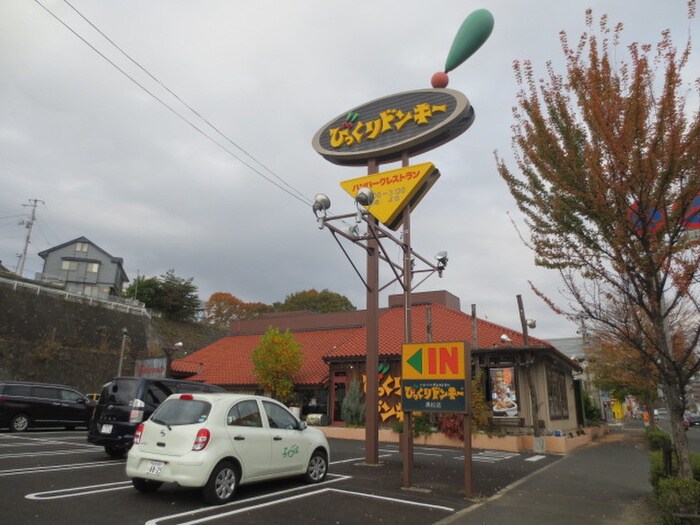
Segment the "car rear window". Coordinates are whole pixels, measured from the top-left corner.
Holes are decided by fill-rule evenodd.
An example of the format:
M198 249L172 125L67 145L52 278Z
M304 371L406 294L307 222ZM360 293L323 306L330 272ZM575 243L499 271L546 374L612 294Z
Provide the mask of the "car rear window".
M139 380L135 379L123 379L119 378L105 385L101 394L99 402L102 404L129 405L136 396L139 383Z
M29 397L30 395L31 385L13 385L7 384L4 390L4 394L8 396L20 396Z
M211 404L205 401L197 400L170 399L166 401L158 407L151 417L154 422L166 425L184 425L202 423L207 420L211 409Z

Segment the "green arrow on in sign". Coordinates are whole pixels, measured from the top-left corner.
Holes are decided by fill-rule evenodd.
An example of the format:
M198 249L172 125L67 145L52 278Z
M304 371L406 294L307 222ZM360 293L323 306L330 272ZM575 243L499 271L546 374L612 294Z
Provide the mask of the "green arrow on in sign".
M422 355L422 348L415 352L413 356L410 357L406 362L413 367L418 373L422 374L422 366L423 362Z

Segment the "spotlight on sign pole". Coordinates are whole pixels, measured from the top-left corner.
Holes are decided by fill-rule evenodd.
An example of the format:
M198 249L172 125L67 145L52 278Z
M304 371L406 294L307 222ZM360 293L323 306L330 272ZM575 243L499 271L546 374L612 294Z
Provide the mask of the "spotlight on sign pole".
M374 201L374 193L371 189L366 187L361 187L358 191L355 198L355 201L357 209L356 222L359 223L362 221L362 216L364 212L362 207L366 207L371 205Z
M330 207L331 204L328 196L322 193L319 193L315 195L312 207L312 209L318 221L319 229L323 229L325 225L326 212Z

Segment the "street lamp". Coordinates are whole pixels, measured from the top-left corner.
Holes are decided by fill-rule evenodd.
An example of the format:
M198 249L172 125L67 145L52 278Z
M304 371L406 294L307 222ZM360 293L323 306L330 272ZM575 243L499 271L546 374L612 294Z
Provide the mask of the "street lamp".
M122 330L122 338L120 356L118 366L117 377L120 377L122 373L122 366L124 355L125 350L126 340L128 336L128 331L125 326Z
M172 359L175 353L183 348L183 342L177 342L171 347L166 347L162 349L166 356L166 364L165 377L170 379L171 375L171 365Z

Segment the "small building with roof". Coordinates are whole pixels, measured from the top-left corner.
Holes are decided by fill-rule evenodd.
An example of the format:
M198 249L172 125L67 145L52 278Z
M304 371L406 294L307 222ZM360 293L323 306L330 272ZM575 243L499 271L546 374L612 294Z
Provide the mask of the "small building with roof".
M489 423L492 430L520 434L576 430L581 423L577 417L577 394L573 374L582 372L580 365L547 342L530 336L526 339L522 333L483 319L475 318L461 311L459 298L446 291L412 293L411 318L412 342L464 341L471 350L472 375L478 379L483 398L491 408ZM219 385L236 392L261 393L253 371L252 354L266 330L271 327L292 333L302 348L304 361L294 379L302 416L312 413L325 415L331 424L342 425L341 408L345 394L354 380L366 385L366 311L319 314L307 312L274 313L252 320L231 322L231 335L172 363L173 376ZM404 341L404 295L392 295L386 308L379 310L379 369L369 372L378 374L380 423L389 427L404 419L401 404L401 354Z
M38 254L44 261L42 272L35 277L37 281L62 284L66 291L95 298L108 299L121 296L123 287L129 280L123 266L123 258L115 257L85 237L82 236L43 251Z

